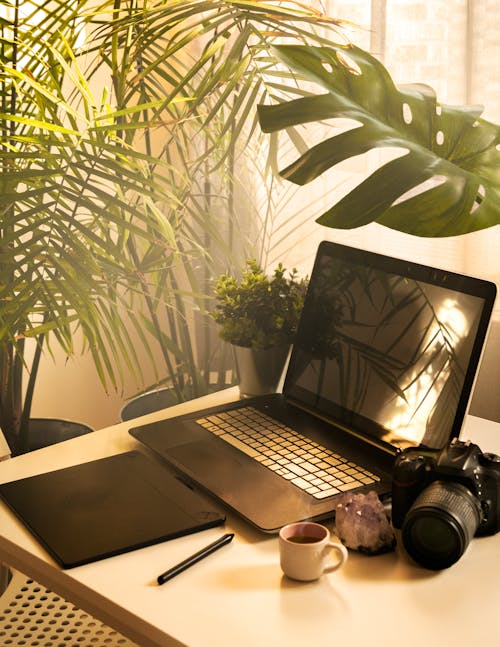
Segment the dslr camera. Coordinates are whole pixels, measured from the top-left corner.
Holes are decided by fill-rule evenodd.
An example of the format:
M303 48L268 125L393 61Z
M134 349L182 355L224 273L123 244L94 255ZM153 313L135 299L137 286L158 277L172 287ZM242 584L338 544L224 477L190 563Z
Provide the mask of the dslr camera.
M483 453L477 445L470 442L463 442L455 439L443 450L434 450L421 447L405 449L396 459L393 476L392 503L392 522L395 528L400 528L404 547L410 556L419 564L430 569L437 570L449 567L461 557L473 536L496 534L500 529L500 457L490 453Z

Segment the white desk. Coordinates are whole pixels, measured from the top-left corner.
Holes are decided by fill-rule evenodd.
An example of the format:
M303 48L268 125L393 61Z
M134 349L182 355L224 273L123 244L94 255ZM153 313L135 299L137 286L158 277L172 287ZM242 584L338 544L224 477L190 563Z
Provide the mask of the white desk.
M413 565L399 549L394 553L373 557L352 553L344 569L313 583L293 583L282 576L278 562L277 539L259 533L231 514L225 528L213 529L66 571L60 569L24 527L4 505L0 503L0 559L21 570L128 636L142 647L184 644L190 647L230 647L339 645L400 647L446 645L493 644L498 634L497 622L500 605L499 563L500 535L474 539L459 562L446 571L434 573ZM122 423L89 435L0 463L0 478L3 482L133 449L138 445L127 432L130 423ZM160 587L154 581L158 574L216 539L227 530L237 533L233 542ZM500 425L469 416L463 437L471 438L485 451L500 452ZM144 417L151 420L236 398L238 392L233 389Z

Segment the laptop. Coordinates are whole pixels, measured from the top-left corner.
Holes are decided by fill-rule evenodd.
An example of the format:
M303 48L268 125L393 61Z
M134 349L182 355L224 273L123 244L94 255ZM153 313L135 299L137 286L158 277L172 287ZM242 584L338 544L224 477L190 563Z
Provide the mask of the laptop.
M248 399L132 428L130 434L167 461L169 465L262 531L274 533L287 523L305 519L322 520L333 517L337 503L344 493L374 490L382 499L390 494L393 462L402 449L421 444L438 450L460 434L470 398L496 294L496 285L487 281L326 241L318 248L282 392Z

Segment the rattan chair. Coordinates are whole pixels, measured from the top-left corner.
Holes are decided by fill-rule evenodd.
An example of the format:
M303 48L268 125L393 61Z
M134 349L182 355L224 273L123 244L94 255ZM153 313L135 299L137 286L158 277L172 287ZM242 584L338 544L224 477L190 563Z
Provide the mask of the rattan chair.
M47 589L18 571L7 569L3 565L3 580L9 580L5 589L0 598L0 645L6 647L138 647L135 643L80 609L60 596Z

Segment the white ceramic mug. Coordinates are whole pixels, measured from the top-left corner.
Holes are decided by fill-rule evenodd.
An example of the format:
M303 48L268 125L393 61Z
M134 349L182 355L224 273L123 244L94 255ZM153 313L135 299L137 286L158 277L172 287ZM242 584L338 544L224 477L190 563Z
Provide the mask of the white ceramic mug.
M324 573L330 573L341 567L349 556L344 544L330 541L330 532L325 526L311 522L297 522L282 527L279 534L280 563L282 571L290 578L302 581L310 581L318 579ZM337 561L329 564L328 559L332 552L337 553Z

